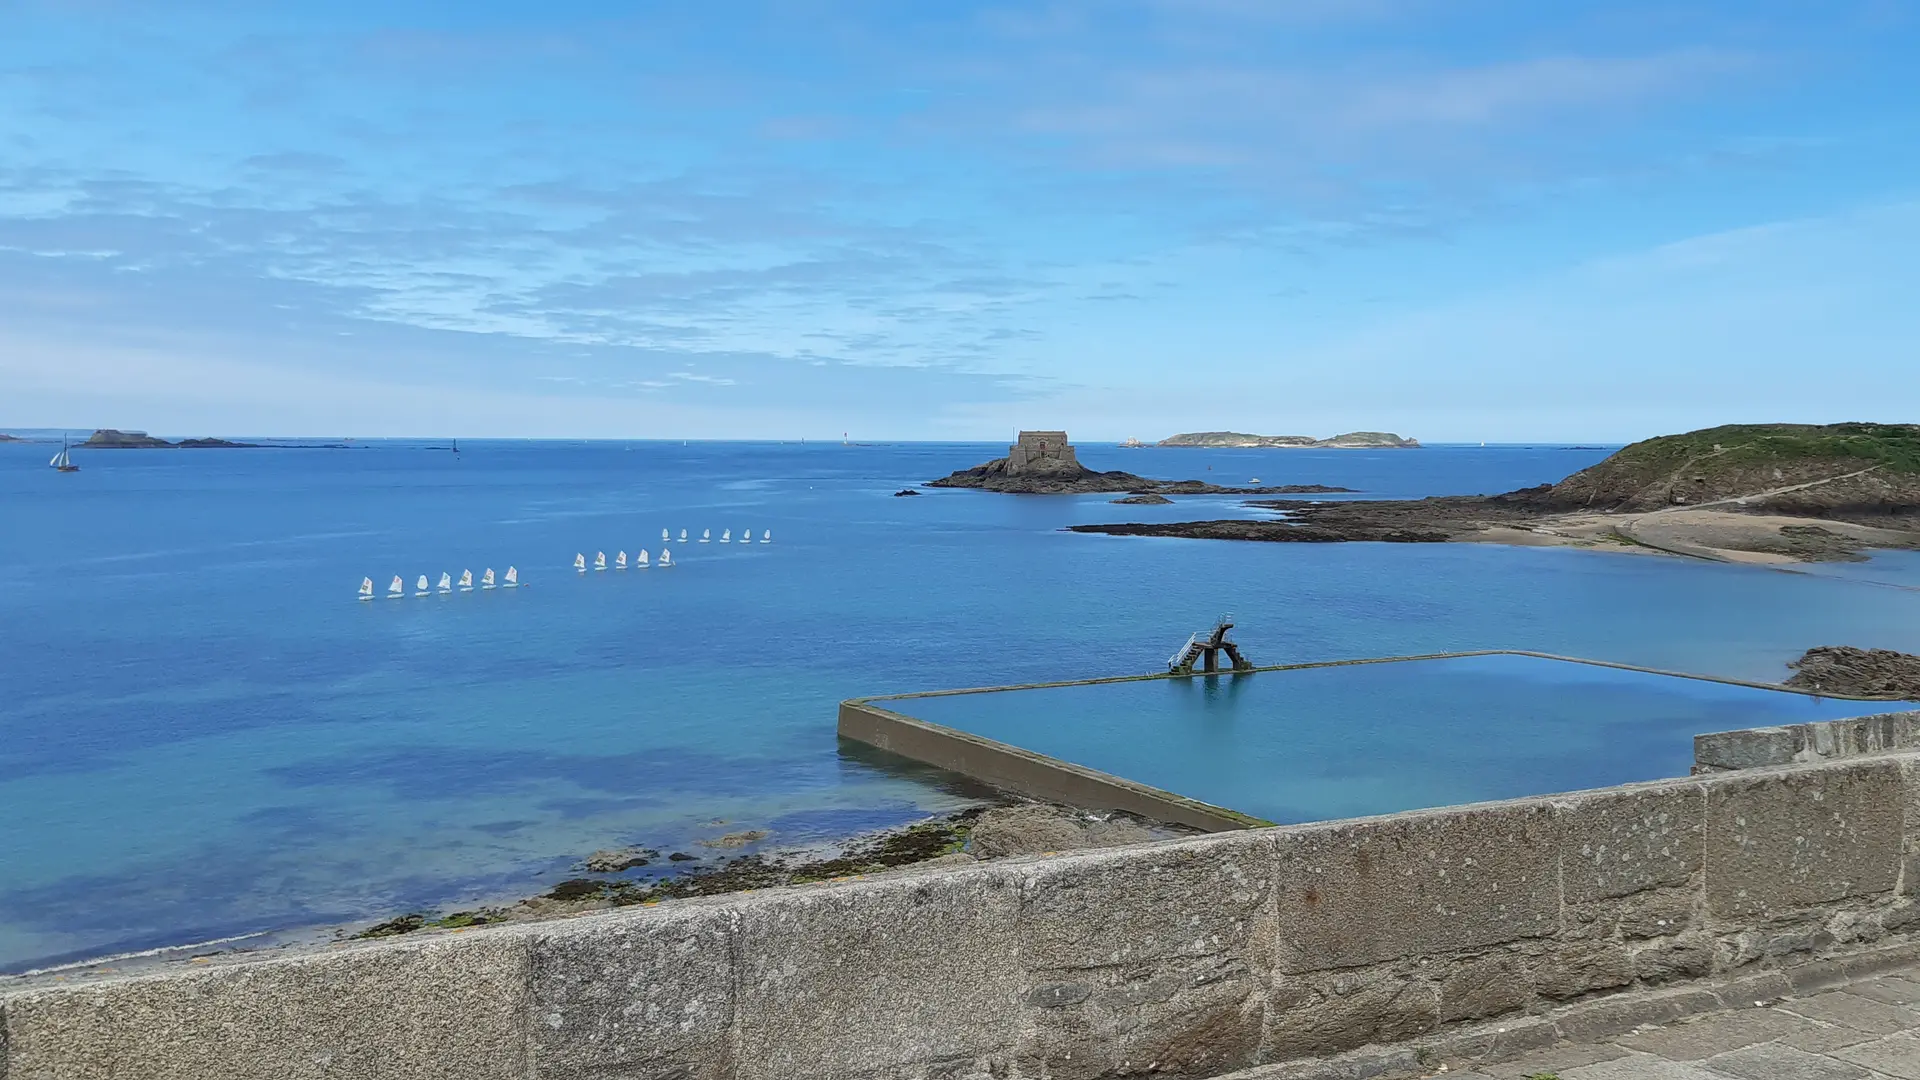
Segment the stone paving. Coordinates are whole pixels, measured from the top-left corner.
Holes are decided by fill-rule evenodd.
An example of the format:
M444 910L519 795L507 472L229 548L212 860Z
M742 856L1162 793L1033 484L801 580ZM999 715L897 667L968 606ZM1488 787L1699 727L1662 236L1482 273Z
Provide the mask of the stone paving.
M1708 1014L1592 1043L1564 1043L1500 1063L1428 1075L1466 1080L1846 1080L1920 1080L1920 965L1802 997L1787 998L1769 1006Z

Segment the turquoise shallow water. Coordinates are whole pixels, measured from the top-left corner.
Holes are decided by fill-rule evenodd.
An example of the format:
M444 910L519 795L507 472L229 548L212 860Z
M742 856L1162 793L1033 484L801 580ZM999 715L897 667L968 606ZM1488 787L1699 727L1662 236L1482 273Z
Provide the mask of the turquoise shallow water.
M1522 656L1492 655L1165 680L1014 690L883 702L888 708L1281 823L1368 815L1686 775L1691 767L1693 734L1859 715L1901 706L1830 700L1778 691Z
M1234 515L1237 499L1184 499L1175 507L1112 507L1104 497L1012 497L953 490L895 499L893 491L1005 452L994 446L462 442L461 455L396 441L353 450L79 451L77 475L47 470L45 447L0 444L0 900L0 968L541 890L591 849L632 841L665 848L738 828L771 828L771 843L802 842L899 822L964 798L936 783L839 754L833 704L850 696L1153 671L1188 632L1231 609L1250 656L1263 663L1495 647L1535 649L1767 680L1804 647L1828 642L1920 649L1920 594L1860 576L1802 575L1628 555L1464 545L1259 545L1085 536L1058 531L1067 523ZM1605 456L1606 450L1438 447L1414 451L1187 451L1085 446L1087 464L1165 477L1347 485L1383 497L1503 490L1556 479ZM772 545L675 545L676 570L577 575L567 567L576 551L657 548L660 528L772 529ZM359 580L515 564L529 589L361 604L351 598ZM1412 710L1373 735L1413 768L1456 751ZM1571 755L1554 788L1607 782ZM1494 776L1520 767L1495 755L1462 766ZM1339 690L1352 704L1380 692L1363 679ZM1494 679L1481 689L1496 709L1510 692Z

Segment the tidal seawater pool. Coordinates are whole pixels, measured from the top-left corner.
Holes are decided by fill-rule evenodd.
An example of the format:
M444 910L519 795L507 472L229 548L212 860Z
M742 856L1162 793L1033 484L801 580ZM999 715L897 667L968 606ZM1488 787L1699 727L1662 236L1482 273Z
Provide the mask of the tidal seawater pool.
M987 692L882 701L882 707L1283 824L1525 796L1686 775L1692 764L1693 734L1848 717L1902 708L1527 656L1491 655Z
M1895 580L1711 565L1640 555L1468 545L1256 544L1092 536L1061 532L1072 523L1245 515L1238 498L1182 498L1172 507L1110 506L1107 496L1039 497L938 490L903 498L893 492L1004 453L1005 445L460 441L460 451L399 440L332 449L75 451L79 474L54 473L44 444L0 444L0 971L255 932L342 922L543 892L590 850L633 842L663 849L742 829L767 829L769 846L841 837L965 803L968 793L925 773L885 768L838 751L834 705L851 696L1154 672L1190 631L1231 610L1245 651L1262 664L1487 648L1521 648L1767 681L1808 646L1846 643L1920 651L1920 594ZM1315 817L1384 805L1344 794L1330 718L1364 716L1367 753L1399 771L1353 782L1416 791L1422 803L1593 786L1622 775L1577 710L1554 722L1553 737L1463 740L1447 730L1472 715L1508 718L1590 688L1461 677L1451 699L1429 702L1384 674L1328 683L1276 804ZM1171 479L1346 485L1376 498L1500 491L1558 479L1607 455L1607 449L1435 447L1409 451L1216 451L1080 446L1087 465ZM676 568L573 573L574 554L661 549L660 529L773 531L772 544L673 543ZM528 587L412 598L414 578L511 565ZM1678 762L1693 731L1734 724L1673 718L1643 733L1647 754ZM1249 723L1226 713L1187 716L1191 767L1206 768L1205 741ZM406 598L356 602L356 586L400 574Z

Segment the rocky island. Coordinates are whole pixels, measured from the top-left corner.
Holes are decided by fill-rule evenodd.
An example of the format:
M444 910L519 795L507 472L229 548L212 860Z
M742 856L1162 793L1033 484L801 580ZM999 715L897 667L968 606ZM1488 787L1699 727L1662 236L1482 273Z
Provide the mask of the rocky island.
M114 429L97 429L81 446L88 448L109 448L118 449L141 448L257 448L258 444L236 442L215 438L193 438L174 442L151 436L141 431L122 431Z
M928 482L925 486L943 488L974 488L1003 493L1040 494L1125 493L1139 495L1253 494L1257 495L1347 493L1350 489L1320 485L1295 485L1248 487L1227 487L1196 480L1175 481L1155 480L1119 470L1100 472L1082 466L1064 431L1021 431L1008 456Z
M1470 541L1605 548L1754 563L1857 559L1869 548L1920 548L1920 426L1852 423L1829 425L1730 425L1640 441L1557 483L1490 496L1454 496L1402 501L1345 501L1268 500L1249 504L1282 513L1282 518L1073 526L1081 532L1291 542L1385 541L1416 542Z
M1178 434L1160 441L1157 445L1163 447L1242 448L1419 448L1417 440L1383 432L1351 432L1324 439L1295 435L1262 435L1218 431Z

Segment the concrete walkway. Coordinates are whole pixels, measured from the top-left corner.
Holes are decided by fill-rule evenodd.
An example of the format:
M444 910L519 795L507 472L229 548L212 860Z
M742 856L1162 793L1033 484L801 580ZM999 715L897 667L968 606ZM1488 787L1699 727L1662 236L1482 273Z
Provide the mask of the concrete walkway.
M1920 1080L1920 965L1803 997L1788 998L1768 1007L1711 1013L1597 1042L1558 1044L1502 1063L1429 1075L1471 1080L1767 1080Z

